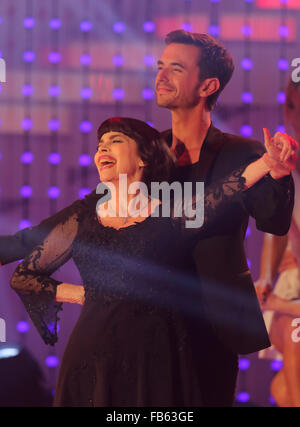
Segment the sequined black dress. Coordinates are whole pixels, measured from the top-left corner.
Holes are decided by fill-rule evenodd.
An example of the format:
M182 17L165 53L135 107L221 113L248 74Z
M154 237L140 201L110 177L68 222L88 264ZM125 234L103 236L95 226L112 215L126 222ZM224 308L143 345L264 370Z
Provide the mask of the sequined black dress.
M80 273L85 290L85 303L67 345L61 365L55 396L55 406L201 406L203 402L203 385L201 381L204 369L201 361L207 328L201 305L201 293L198 279L194 276L190 250L197 240L211 231L219 213L224 212L233 200L242 202L242 189L244 181L241 175L243 167L219 184L205 190L204 226L199 229L185 227L185 217L161 217L161 205L157 210L158 217L148 217L144 221L118 230L100 225L95 212L95 202L89 201L81 212L70 211L68 219L60 223L38 247L18 266L11 280L12 287L17 291L34 323L46 343L52 344L57 341L56 322L60 304L54 301L57 284L62 283L51 278L51 274L72 257Z

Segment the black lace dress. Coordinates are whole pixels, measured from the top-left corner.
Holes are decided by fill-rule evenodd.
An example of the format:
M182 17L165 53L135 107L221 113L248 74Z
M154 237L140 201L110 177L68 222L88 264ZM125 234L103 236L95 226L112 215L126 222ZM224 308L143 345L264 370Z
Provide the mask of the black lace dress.
M148 217L142 222L118 230L102 226L97 219L94 202L89 200L80 212L71 211L68 219L59 223L43 242L18 266L11 280L12 287L17 291L45 342L53 345L57 339L56 325L61 304L55 302L56 287L60 282L50 278L51 274L72 257L80 273L85 290L85 301L81 313L68 342L61 365L55 396L55 406L201 406L203 402L203 385L201 380L204 368L200 362L205 346L205 336L206 326L202 308L199 281L193 273L191 262L191 249L197 240L212 232L219 213L224 213L233 200L242 203L242 192L244 180L241 176L244 166L219 184L205 190L204 225L199 229L185 227L185 217L162 217L160 206L157 211L157 217ZM195 197L192 202L195 207Z

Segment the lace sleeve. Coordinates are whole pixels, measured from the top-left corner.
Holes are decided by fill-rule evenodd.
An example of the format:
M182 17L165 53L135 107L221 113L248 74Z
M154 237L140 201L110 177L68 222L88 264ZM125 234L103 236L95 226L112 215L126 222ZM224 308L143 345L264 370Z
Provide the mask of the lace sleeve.
M214 226L220 216L224 214L233 201L242 201L241 195L245 188L245 179L242 175L247 165L244 165L234 171L224 179L205 188L204 183L197 183L196 194L185 197L183 202L180 201L180 205L175 203L173 213L175 222L184 236L193 236L198 238ZM181 215L177 218L176 211L178 208Z
M45 219L39 224L35 226L26 228L17 232L13 235L6 235L0 236L0 264L4 265L13 261L24 258L34 249L36 245L40 245L53 228L58 224L67 220L70 215L77 211L85 209L88 203L92 200L96 204L97 200L95 190L91 194L86 195L84 199L77 200L67 207L56 213L50 217Z
M57 329L58 313L62 308L62 304L55 301L56 291L57 286L62 283L50 277L57 269L69 260L72 255L72 244L77 233L78 225L77 214L73 214L64 222L58 223L40 245L36 246L30 254L19 265L15 271L11 279L11 286L17 293L21 299L30 317L44 341L47 344L53 345L57 340Z

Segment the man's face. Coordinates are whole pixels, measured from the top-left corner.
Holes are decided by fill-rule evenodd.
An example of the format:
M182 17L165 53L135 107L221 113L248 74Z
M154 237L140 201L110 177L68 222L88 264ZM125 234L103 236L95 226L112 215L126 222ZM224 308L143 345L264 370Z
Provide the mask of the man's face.
M199 86L199 68L197 64L199 53L199 48L191 45L187 45L176 43L171 43L164 50L158 63L158 71L155 82L156 97L158 105L172 110L184 108L190 108L194 107L199 103L200 99L198 92Z

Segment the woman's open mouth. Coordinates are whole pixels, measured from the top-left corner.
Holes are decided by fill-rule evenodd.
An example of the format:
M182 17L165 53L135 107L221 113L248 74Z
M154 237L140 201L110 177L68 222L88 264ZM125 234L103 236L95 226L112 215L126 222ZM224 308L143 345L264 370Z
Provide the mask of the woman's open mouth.
M116 162L116 161L113 157L104 155L106 156L100 156L99 161L99 166L100 170L110 168L114 166Z

